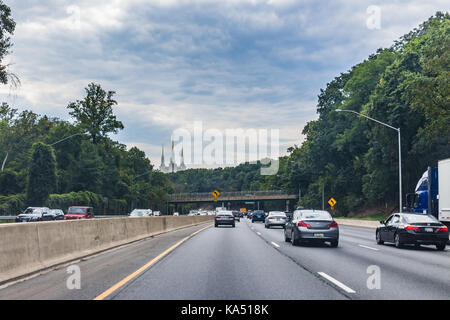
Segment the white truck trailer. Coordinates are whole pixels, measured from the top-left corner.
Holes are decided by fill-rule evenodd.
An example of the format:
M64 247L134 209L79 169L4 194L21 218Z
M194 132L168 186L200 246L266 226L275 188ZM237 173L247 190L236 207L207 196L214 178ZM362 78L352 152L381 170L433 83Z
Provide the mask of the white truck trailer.
M438 197L439 201L438 218L441 222L450 227L450 158L444 160L438 161Z

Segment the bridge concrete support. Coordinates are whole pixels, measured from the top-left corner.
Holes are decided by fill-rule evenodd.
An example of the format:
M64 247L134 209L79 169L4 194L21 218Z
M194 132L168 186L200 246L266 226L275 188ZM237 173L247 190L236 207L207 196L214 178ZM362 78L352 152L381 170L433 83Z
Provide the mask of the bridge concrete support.
M287 212L291 210L289 210L290 206L290 200L286 200L286 210L285 211Z
M230 210L231 210L231 202L228 202L227 205L227 209Z

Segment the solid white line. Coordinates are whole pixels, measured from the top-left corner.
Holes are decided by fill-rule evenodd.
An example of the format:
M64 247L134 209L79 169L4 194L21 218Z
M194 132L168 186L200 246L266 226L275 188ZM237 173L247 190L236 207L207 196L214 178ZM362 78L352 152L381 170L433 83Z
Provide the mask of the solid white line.
M273 244L274 246L279 248L280 246L274 242L271 242L272 246Z
M261 235L261 233L259 232L256 233L259 235Z
M374 248L367 246L359 244L358 246L372 250L377 251L379 251L379 249Z
M339 281L335 279L327 274L323 272L318 272L319 276L320 275L331 282L339 287L348 293L354 293L356 292L352 289L348 287Z

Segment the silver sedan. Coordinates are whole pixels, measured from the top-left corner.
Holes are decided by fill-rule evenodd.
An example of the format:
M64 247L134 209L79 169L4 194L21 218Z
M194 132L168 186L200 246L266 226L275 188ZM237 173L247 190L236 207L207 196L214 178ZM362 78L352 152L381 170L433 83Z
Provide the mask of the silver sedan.
M327 211L313 210L296 210L293 215L293 218L286 223L284 234L286 243L290 241L294 246L304 241L325 242L329 242L332 247L337 247L339 239L339 229L338 225Z
M287 218L285 213L280 211L270 211L265 219L265 228L270 228L274 226L280 226L284 228L286 223L286 218Z

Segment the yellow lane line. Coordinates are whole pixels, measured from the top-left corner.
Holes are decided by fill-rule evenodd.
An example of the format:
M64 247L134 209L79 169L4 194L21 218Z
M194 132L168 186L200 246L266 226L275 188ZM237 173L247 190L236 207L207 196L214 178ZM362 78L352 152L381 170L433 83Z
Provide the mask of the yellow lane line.
M190 238L194 236L200 232L212 226L209 225L193 233L179 241L153 259L137 270L120 281L99 295L92 300L102 300L104 299L133 279L150 267L176 248L184 242Z

